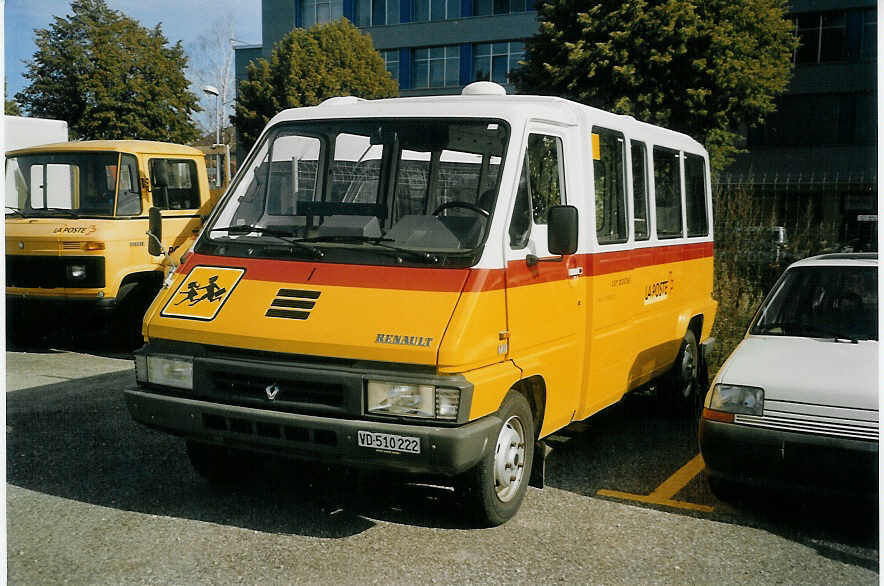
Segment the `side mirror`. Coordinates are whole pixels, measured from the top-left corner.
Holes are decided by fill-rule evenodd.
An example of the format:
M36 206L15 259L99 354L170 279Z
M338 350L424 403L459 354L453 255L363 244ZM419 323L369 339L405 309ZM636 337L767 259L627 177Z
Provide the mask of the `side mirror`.
M148 253L153 256L158 256L163 254L162 243L162 218L160 209L156 207L151 207L149 211L148 244Z
M557 205L549 208L547 233L548 237L548 249L551 254L562 255L569 255L576 252L578 244L578 208L568 205Z

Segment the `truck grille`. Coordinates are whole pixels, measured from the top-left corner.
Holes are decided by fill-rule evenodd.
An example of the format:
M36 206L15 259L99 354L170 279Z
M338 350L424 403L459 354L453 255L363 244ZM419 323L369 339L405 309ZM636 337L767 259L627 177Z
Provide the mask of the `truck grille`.
M42 256L20 255L6 255L6 284L11 287L32 288L100 288L105 287L105 257L95 256L84 257L76 256ZM83 265L86 269L86 278L78 280L68 279L67 270L68 265Z
M836 418L805 415L796 415L779 412L770 413L766 411L763 416L743 415L735 415L734 422L740 424L755 427L802 433L848 438L853 439L878 441L878 422L867 422Z

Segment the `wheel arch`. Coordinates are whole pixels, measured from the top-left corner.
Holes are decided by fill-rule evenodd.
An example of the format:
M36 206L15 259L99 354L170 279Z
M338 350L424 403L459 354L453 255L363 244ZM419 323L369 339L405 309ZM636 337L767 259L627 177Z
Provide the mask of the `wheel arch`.
M530 405L534 421L534 431L535 439L539 438L544 418L546 405L546 385L545 381L541 375L535 375L519 380L512 388L524 396Z

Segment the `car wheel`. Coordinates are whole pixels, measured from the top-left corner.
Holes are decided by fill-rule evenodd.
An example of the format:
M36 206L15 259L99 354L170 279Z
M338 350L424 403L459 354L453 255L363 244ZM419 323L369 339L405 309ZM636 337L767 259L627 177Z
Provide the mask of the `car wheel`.
M713 495L719 500L723 502L732 502L736 500L739 493L737 486L732 482L726 480L719 477L707 476L708 484Z
M533 415L527 400L521 393L511 390L504 400L498 412L501 422L493 449L487 451L480 462L472 469L463 475L458 484L459 491L464 498L469 499L468 505L474 514L474 521L483 526L497 526L509 520L518 510L524 497L530 477L534 454L535 436Z
M186 444L186 451L192 466L198 474L212 483L221 485L230 484L245 477L248 464L248 460L241 452L225 447L188 440Z
M688 330L685 334L675 361L670 371L666 374L662 383L661 399L665 402L667 407L677 412L693 414L698 411L701 398L700 388L701 374L701 368L705 368L701 358L696 337L692 330Z

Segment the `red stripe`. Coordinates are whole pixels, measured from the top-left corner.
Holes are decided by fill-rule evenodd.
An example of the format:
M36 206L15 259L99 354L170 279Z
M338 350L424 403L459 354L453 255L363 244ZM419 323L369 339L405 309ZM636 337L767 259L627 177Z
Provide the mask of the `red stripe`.
M400 267L284 261L273 259L253 259L193 254L176 271L187 274L196 265L245 268L244 279L273 282L404 290L450 292L479 292L555 281L567 278L567 268L583 268L583 276L596 276L656 265L712 257L714 250L713 242L698 243L642 248L631 250L567 256L565 261L540 262L530 267L524 260L509 261L506 271L499 269L456 269Z

